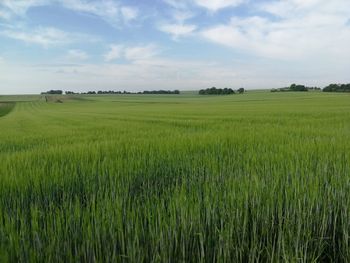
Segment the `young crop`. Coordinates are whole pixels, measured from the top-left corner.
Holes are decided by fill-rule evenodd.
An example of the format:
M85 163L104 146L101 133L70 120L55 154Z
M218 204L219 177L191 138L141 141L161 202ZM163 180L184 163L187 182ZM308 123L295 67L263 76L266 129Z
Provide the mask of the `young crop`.
M15 103L9 102L11 103L7 102L0 102L0 117L2 117L6 115L11 112L15 105Z
M15 111L0 120L0 262L23 262L350 262L349 234L350 226L350 112L349 97L345 95L321 93L249 93L244 96L198 96L190 95L168 96L116 95L89 97L83 100L68 100L58 104L43 100L17 103ZM7 107L0 106L0 113Z

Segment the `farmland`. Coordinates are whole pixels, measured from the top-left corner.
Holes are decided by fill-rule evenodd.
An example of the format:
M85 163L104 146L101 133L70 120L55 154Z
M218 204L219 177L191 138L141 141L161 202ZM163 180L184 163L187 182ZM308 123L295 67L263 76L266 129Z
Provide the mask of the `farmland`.
M16 103L11 102L1 103L0 101L0 117L1 117L9 113L14 108L15 104Z
M293 93L248 92L247 94L222 96L200 96L189 93L178 95L123 95L73 96L61 103L47 102L40 96L0 97L0 262L273 262L314 262L319 261L350 262L350 95L315 92Z

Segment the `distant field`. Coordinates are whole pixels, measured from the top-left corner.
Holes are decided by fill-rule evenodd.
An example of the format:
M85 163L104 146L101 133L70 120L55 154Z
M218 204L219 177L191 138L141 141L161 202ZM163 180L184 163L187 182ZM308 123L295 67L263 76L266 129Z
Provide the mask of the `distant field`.
M20 102L33 101L37 101L44 100L44 96L36 95L0 95L0 102Z
M248 92L242 95L218 96L199 96L193 93L178 95L119 95L62 97L47 102L43 96L0 96L0 262L265 262L350 262L350 95L317 92L293 93Z

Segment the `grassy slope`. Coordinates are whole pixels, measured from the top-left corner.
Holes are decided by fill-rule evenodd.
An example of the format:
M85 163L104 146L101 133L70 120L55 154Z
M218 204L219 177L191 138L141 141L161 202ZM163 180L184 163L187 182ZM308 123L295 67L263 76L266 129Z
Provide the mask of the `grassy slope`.
M350 225L350 163L350 96L343 94L304 93L253 93L243 95L211 97L189 94L177 96L141 96L133 95L111 96L86 96L84 101L70 100L60 104L37 101L18 103L12 114L0 120L0 255L3 260L60 261L103 261L110 260L136 262L163 261L225 261L229 262L268 261L350 261L349 237Z

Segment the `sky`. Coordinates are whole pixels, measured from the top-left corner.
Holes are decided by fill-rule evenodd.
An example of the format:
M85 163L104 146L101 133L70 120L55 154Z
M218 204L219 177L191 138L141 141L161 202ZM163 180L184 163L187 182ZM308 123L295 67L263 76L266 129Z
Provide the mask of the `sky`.
M280 88L295 83L322 87L332 83L350 83L350 0L344 0L75 0L0 0L0 94L33 94L53 89L78 92L93 90L119 90L136 91L160 89L193 90L212 87L236 89L242 87L249 89Z

